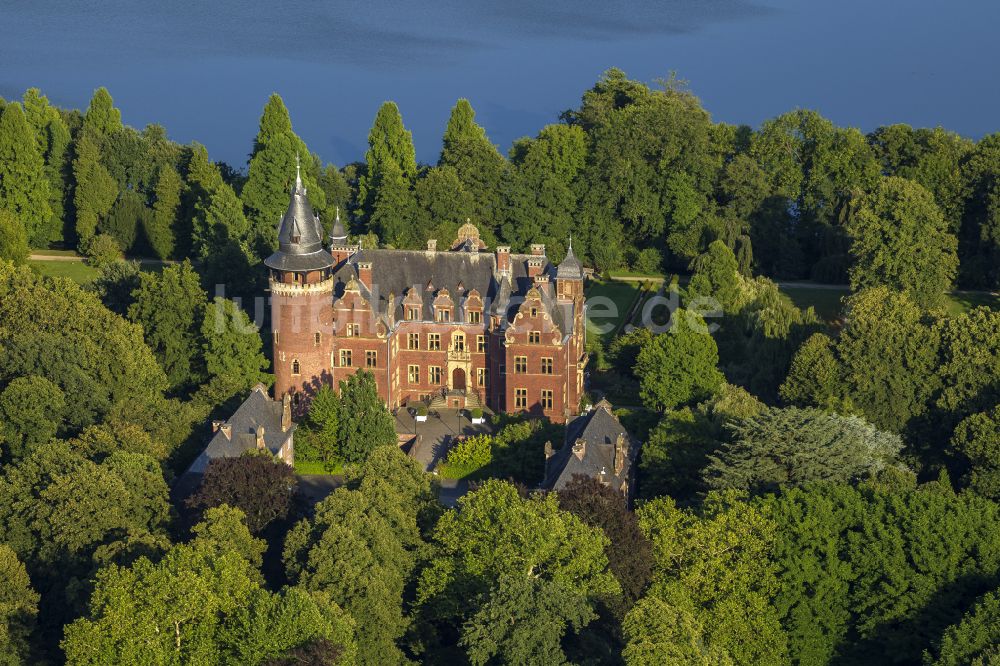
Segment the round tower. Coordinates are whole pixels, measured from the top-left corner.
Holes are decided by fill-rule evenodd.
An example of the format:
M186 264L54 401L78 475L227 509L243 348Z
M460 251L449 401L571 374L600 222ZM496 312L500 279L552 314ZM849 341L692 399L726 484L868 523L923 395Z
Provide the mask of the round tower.
M278 229L279 249L263 262L268 267L271 296L271 322L273 341L274 392L276 401L289 394L294 412L301 414L307 406L309 397L324 383L330 383L333 307L333 257L323 246L321 225L311 206L297 165L296 181L289 204Z

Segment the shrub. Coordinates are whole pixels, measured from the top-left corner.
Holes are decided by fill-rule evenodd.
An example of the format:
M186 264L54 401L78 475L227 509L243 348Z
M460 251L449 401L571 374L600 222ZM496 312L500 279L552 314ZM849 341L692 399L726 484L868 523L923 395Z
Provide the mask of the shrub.
M475 435L461 441L451 448L447 455L446 464L450 466L459 467L472 471L480 469L492 463L492 451L493 439L487 435Z
M419 416L427 416L428 412L428 408L427 405L421 402L416 407L416 414Z
M483 418L483 411L481 407L476 407L470 410L470 414L471 418L475 419L479 419Z
M86 263L99 269L122 259L122 249L116 240L112 236L105 234L98 234L88 241L82 251L86 257Z

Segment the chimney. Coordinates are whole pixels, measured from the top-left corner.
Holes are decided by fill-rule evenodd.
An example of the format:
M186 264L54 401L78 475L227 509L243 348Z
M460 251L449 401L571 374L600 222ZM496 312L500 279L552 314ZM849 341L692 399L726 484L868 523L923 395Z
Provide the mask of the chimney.
M257 450L262 451L266 450L266 446L264 438L264 427L259 425L256 430L256 446Z
M431 253L436 252L437 248L437 239L427 239L427 252Z
M501 273L510 274L511 269L510 246L497 246L496 251L496 255L497 271Z
M282 405L281 426L282 432L287 432L291 426L291 395L287 393L282 396Z
M586 451L586 440L580 438L575 441L572 448L572 453L576 456L578 460L582 460L584 458Z
M359 262L357 265L358 277L359 281L370 291L372 290L372 264L369 262Z
M620 433L615 443L614 462L614 468L616 476L620 475L623 469L624 465L626 445L624 433Z
M536 256L545 256L545 244L531 244L531 255Z
M225 422L221 420L212 420L212 434L217 433L224 424Z
M534 279L541 275L545 265L545 260L544 256L533 255L527 260L527 267L528 277Z
M227 439L227 440L231 440L232 428L231 424L225 422L220 424L219 429Z

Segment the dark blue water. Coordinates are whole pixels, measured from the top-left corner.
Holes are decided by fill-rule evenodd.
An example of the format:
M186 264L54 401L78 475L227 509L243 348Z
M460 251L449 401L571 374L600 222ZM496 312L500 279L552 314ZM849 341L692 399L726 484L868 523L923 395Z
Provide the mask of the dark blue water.
M469 97L494 142L506 151L512 140L555 120L607 67L618 66L635 78L650 81L676 69L719 121L754 123L796 107L815 108L839 123L869 129L886 122L945 126L975 138L1000 129L1000 87L998 83L1000 2L912 0L768 1L767 5L740 0L560 0L551 2L458 0L434 3L376 0L363 3L236 0L158 2L142 1L3 0L0 10L0 95L10 99L34 84L58 104L84 108L95 86L107 85L130 126L161 122L174 140L206 143L213 157L243 166L267 94L277 90L289 106L296 131L326 160L339 164L361 158L375 111L384 99L395 99L414 134L419 160L435 161L448 112L458 96Z

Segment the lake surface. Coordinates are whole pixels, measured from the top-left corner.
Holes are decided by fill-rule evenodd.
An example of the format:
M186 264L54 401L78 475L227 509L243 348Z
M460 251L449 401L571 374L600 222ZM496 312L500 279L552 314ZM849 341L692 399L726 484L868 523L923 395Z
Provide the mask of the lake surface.
M375 0L367 3L236 0L157 2L148 1L1 0L0 9L0 96L17 99L28 86L39 86L55 104L84 108L95 86L107 85L129 125L164 124L174 140L207 144L213 158L244 166L267 94L277 90L290 108L295 129L326 161L341 164L362 158L374 113L384 99L396 100L414 136L419 160L435 162L450 108L458 97L468 97L493 141L505 152L514 138L533 134L578 102L581 94L610 66L622 67L631 77L651 82L675 69L719 121L753 124L796 107L815 108L838 123L868 129L890 122L944 126L975 138L1000 129L999 41L994 33L1000 22L1000 3L878 0L748 2L743 0L560 0L551 2L458 0L430 3Z

